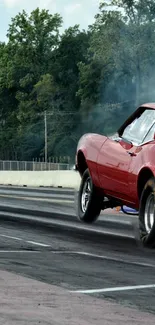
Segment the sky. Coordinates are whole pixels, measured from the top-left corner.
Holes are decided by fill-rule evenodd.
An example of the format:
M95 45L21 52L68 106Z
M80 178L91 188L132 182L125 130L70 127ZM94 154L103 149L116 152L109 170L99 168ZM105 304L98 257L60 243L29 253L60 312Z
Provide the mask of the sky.
M64 22L63 29L65 29L76 24L80 24L80 29L87 29L88 25L92 24L94 20L94 16L98 11L100 0L0 0L0 41L6 41L6 36L9 25L11 22L11 18L13 17L24 9L29 13L38 7L42 9L48 9L51 14L58 13L62 16Z

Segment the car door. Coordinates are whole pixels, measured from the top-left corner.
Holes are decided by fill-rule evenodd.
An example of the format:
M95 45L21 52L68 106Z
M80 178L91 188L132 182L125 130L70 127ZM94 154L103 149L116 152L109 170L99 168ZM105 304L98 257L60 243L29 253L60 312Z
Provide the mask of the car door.
M132 168L131 170L130 166L136 165L136 159L138 163L138 157L141 151L140 146L143 142L150 129L155 121L155 110L148 109L146 108L130 122L130 124L125 127L121 134L116 138L107 138L107 141L103 145L99 153L98 158L98 171L101 187L109 193L117 195L118 192L119 198L130 199L132 198L131 187L130 189L129 176L131 180Z
M98 159L98 170L101 187L110 193L125 193L124 198L128 197L129 172L128 173L131 162L131 160L136 158L135 154L134 152L136 148L129 142L121 138L115 140L108 138L102 147L99 154Z

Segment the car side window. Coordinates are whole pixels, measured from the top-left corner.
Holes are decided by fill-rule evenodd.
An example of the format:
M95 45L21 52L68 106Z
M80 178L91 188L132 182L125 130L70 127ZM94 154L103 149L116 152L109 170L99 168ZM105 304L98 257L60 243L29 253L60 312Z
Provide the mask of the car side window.
M149 131L145 137L143 141L143 142L147 142L152 141L154 140L155 128L155 123L154 123Z
M151 128L152 131L152 126L155 122L155 110L149 109L147 109L129 125L125 128L123 133L121 137L129 141L130 141L135 144L138 145L144 142L145 137L148 135L148 137L152 135L150 134L149 136L148 133L148 132Z

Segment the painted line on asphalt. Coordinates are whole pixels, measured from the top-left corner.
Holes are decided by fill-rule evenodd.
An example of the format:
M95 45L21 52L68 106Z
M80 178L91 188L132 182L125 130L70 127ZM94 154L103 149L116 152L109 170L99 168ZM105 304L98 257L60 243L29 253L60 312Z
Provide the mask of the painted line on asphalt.
M5 198L9 198L13 199L12 198L21 200L22 198L22 200L37 201L47 202L56 203L73 203L74 201L75 200L70 200L54 199L39 198L31 197L19 196L11 195L3 194L5 195L0 194L0 197Z
M27 243L40 246L45 247L50 247L51 245L41 243L33 241L28 241L21 238L11 236L0 234L0 237L2 237L15 240L22 241L26 242Z
M16 240L20 241L24 240L23 239L16 237L6 235L0 234L0 237L2 237Z
M40 253L40 251L36 251L24 250L0 250L0 253Z
M114 292L126 291L133 290L151 289L155 288L155 284L150 284L146 285L142 285L128 286L118 287L108 288L98 289L82 290L77 290L71 291L69 292L76 293L91 294L95 293L99 293Z
M45 247L49 247L52 245L49 245L45 244L32 241L26 241L27 243L39 246Z
M112 261L116 262L129 264L134 265L145 267L151 267L155 268L155 264L139 262L136 262L123 259L115 257L105 256L107 255L101 255L85 252L81 252L77 251L76 253L75 251L75 254L87 256L100 259Z
M139 262L136 262L123 259L115 257L112 257L104 255L99 255L86 252L72 251L55 251L51 253L58 254L68 254L81 255L96 258L105 260L114 262L118 262L120 263L134 265L144 267L148 267L155 268L155 264Z

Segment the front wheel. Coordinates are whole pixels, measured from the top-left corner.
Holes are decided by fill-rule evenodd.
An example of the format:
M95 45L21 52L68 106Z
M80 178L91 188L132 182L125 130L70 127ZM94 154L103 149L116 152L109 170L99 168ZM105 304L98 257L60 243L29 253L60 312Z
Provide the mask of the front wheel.
M101 211L102 202L103 200L97 192L97 190L93 184L88 168L84 173L82 177L79 191L78 195L77 210L78 217L82 222L89 223L93 223L98 217Z
M140 202L139 217L139 218L140 238L144 246L149 247L155 247L155 178L151 178L146 184L142 193Z

